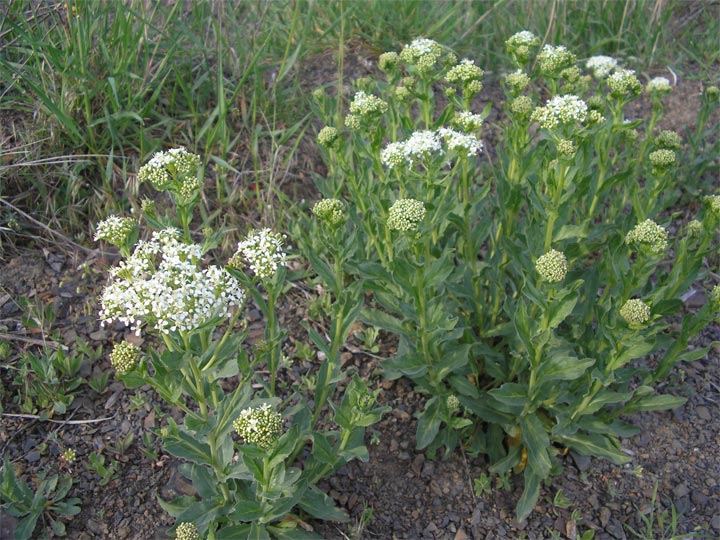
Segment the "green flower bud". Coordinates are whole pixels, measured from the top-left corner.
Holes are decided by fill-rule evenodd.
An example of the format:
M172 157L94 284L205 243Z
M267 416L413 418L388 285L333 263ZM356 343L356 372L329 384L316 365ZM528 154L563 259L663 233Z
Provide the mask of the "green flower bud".
M339 134L336 128L329 126L324 126L320 131L317 136L317 142L322 146L329 149L335 148L339 138Z
M686 234L690 237L697 237L702 234L703 226L701 222L697 220L691 220L687 225L686 230Z
M517 94L521 93L524 89L528 87L530 83L530 79L528 75L522 71L518 70L518 71L509 74L504 77L504 82L511 90L513 94Z
M188 522L180 523L176 529L175 536L177 540L199 540L199 532L195 524Z
M672 149L670 150L679 149L682 147L682 140L678 133L674 131L668 130L662 130L655 138L655 143L659 148L664 149Z
M402 232L416 231L420 222L424 219L426 211L423 202L412 199L398 199L390 208L387 223L388 228Z
M232 423L235 430L243 439L246 444L252 444L266 450L271 448L280 436L282 432L283 419L281 414L272 410L271 405L266 403L257 408L248 408L241 411L240 416Z
M510 37L505 43L506 49L520 66L525 65L530 59L532 52L532 50L538 46L540 42L539 38L527 30L523 30Z
M140 348L136 345L126 341L115 344L115 345L110 355L111 366L115 369L118 374L123 375L131 371L136 366L139 361L141 352Z
M606 82L610 90L610 95L615 98L622 98L639 95L642 90L642 85L635 75L635 70L619 69L606 78Z
M320 219L326 222L329 226L334 227L345 221L345 206L343 202L337 199L323 199L315 204L312 209L312 213Z
M384 101L373 94L369 94L363 91L359 91L355 93L354 98L349 107L350 113L357 116L366 118L371 116L384 114L388 109L388 104Z
M381 70L386 72L394 70L397 66L400 60L399 55L395 52L387 52L380 55L378 61L378 66Z
M459 400L455 394L449 394L446 399L446 405L449 412L451 414L457 413L460 409L461 404Z
M361 126L360 119L357 115L350 114L345 117L345 126L354 131L360 130Z
M575 64L577 58L575 54L571 52L564 46L554 46L546 44L538 56L538 61L541 73L546 76L555 77L561 74L562 70Z
M445 79L448 83L466 86L471 82L481 80L484 75L484 71L479 67L474 64L474 61L467 59L463 59L460 63L450 69L445 76Z
M711 292L711 300L717 309L720 309L720 284L716 284L713 288Z
M651 307L639 299L630 299L620 308L619 313L623 319L624 319L632 326L642 325L650 320Z
M529 117L534 108L534 106L531 98L527 96L519 96L510 101L510 111L514 114L521 118L525 118Z
M651 252L659 253L664 252L668 245L668 235L666 229L658 225L652 220L646 219L627 234L625 239L626 243L644 244L650 247Z
M665 149L660 149L650 153L648 157L653 168L660 170L664 170L668 168L675 163L676 158L676 154L673 150Z
M562 252L553 249L538 258L535 264L535 268L542 278L550 283L557 283L561 281L565 278L568 271L568 264L566 256Z
M95 241L103 240L117 247L123 247L136 227L137 221L128 217L120 217L113 215L100 222L97 226L95 237Z
M711 196L707 196L703 199L708 206L710 210L716 217L716 218L720 219L720 195L713 195Z
M395 89L395 95L400 102L405 102L411 98L411 93L406 86L397 86Z
M576 152L577 148L573 141L564 139L560 139L556 144L558 153L564 156L568 157L572 157Z

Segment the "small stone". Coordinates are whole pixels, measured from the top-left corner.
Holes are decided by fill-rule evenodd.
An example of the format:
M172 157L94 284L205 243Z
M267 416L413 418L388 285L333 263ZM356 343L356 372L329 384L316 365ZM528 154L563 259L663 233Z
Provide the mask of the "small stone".
M675 496L675 497L680 498L686 496L689 492L688 485L684 482L679 484L672 490Z
M589 456L585 456L578 454L574 452L571 452L571 455L575 464L580 471L586 471L590 467L591 459Z
M39 451L34 450L27 453L25 459L28 463L33 463L39 461L39 460L41 456Z
M609 522L611 515L611 510L606 507L602 507L600 510L600 523L603 528L605 528Z
M711 527L716 530L720 531L720 514L715 514L717 515L714 515L710 523Z
M706 406L700 405L695 408L695 412L698 417L703 420L708 421L712 418L711 414L709 410Z
M464 529L460 528L461 529L458 529L454 537L454 540L469 540L469 536L465 533Z
M90 339L94 340L95 341L102 341L106 339L107 339L107 332L104 330L97 330L89 334Z

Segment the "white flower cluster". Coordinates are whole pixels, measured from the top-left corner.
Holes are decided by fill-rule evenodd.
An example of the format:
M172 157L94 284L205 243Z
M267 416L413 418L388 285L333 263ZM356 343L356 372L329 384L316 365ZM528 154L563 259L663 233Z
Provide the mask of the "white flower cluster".
M610 89L610 95L616 98L620 98L631 95L636 95L640 93L642 89L642 85L637 78L634 70L620 69L608 76L606 80L607 84Z
M483 119L481 115L473 113L469 111L462 111L456 113L452 121L453 125L465 132L470 132L479 130L482 127Z
M483 146L482 142L473 135L459 132L448 128L440 128L437 133L444 141L449 151L454 151L459 155L464 155L465 157L469 157L478 153L482 150Z
M242 268L242 261L246 260L256 276L262 279L272 277L277 271L278 265L285 265L287 256L283 249L283 241L285 236L266 228L258 231L251 230L243 241L239 242L236 253L229 261L230 266L237 268Z
M242 410L238 418L233 421L233 426L235 430L244 440L245 444L252 444L264 449L270 449L274 444L282 433L283 419L281 414L273 410L270 404L266 403L256 408L247 408Z
M603 79L609 75L610 73L618 64L617 60L615 58L603 55L597 55L589 58L586 62L587 69L592 71L594 76L598 79Z
M94 241L103 240L118 247L122 247L132 232L137 222L133 218L111 215L97 225Z
M222 268L210 266L203 270L199 268L202 251L199 245L182 243L176 230L168 229L154 233L150 242L140 241L131 256L110 271L113 280L102 292L100 317L103 324L118 320L131 327L139 336L142 324L146 324L163 333L192 331L209 321L229 315L230 307L242 305L245 294L238 281Z
M546 44L538 56L538 63L543 74L550 75L556 75L561 70L574 64L576 60L575 54L569 51L565 46L561 45L555 46Z
M631 231L627 233L625 241L629 244L643 244L650 247L651 252L660 253L665 251L668 245L668 235L667 230L650 219L647 219L634 227Z
M443 141L448 151L454 151L461 155L468 157L481 151L483 147L482 142L473 135L459 132L448 128L441 128L436 131L423 130L414 132L407 140L388 144L381 152L381 161L391 169L398 167L411 167L418 160L426 159L434 155L444 155L446 150L443 146Z
M532 120L538 122L544 129L551 129L561 125L584 122L586 120L588 108L586 103L581 99L574 95L569 94L562 96L557 96L548 101L544 107L537 107L532 115Z
M349 107L350 112L355 115L362 116L367 116L373 114L382 114L386 112L388 108L388 104L378 97L372 94L368 94L362 90L355 93L354 98Z
M189 192L200 187L197 177L197 172L200 166L200 156L190 153L184 148L180 147L166 151L157 152L138 172L138 181L142 183L148 181L158 192L169 188L173 180L182 178L183 182L180 187L181 191Z
M473 60L467 59L463 59L460 63L452 67L445 76L445 80L450 83L458 83L467 84L473 81L480 80L484 76L484 72L480 67L476 66Z
M395 201L389 210L389 215L387 221L387 225L389 229L404 232L416 231L420 222L423 220L426 214L426 210L423 202L413 199L400 199Z
M419 38L414 40L409 44L404 47L400 53L400 59L408 64L416 66L420 73L427 73L432 69L441 57L443 53L443 47L438 43L430 39Z
M539 45L540 41L539 38L529 31L524 30L515 34L506 40L506 50L515 57L516 61L522 65L528 62L531 54L531 49Z
M654 93L663 94L671 92L672 90L670 82L667 78L663 77L657 77L652 79L647 83L646 88L647 93Z

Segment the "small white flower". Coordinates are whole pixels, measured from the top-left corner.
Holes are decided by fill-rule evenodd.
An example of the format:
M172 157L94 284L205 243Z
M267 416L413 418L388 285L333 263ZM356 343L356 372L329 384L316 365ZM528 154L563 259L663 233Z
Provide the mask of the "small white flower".
M612 57L601 55L589 57L586 63L587 69L591 70L596 78L601 79L607 77L610 73L618 64L617 60Z

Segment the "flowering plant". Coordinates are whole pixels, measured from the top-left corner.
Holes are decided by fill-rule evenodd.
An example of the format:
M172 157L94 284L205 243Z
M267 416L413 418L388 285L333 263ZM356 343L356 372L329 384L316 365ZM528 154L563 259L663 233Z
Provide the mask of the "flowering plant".
M527 517L538 497L542 481L559 470L566 451L606 458L617 464L629 461L618 440L639 430L623 416L634 411L674 408L685 401L681 396L657 393L654 387L679 362L701 358L708 349L688 349L689 340L717 316L718 304L713 301L671 326L670 317L683 314L682 295L707 273L706 256L716 250L720 215L714 205L718 196L707 198L689 224L666 211L680 191L677 151L682 143L677 133L655 130L663 113L662 96L673 89L664 81L652 80L645 89L653 105L648 121L626 119L624 107L644 92L637 75L610 57L594 57L581 69L574 54L565 47L548 45L538 52L539 38L524 30L506 41L516 69L503 77L505 119L493 162L484 159L480 131L490 106L476 110L484 71L431 40L416 40L398 52L381 54L379 66L387 75L384 81L357 81L363 97L377 105L369 117L321 130L318 142L325 148L328 176L317 180L321 194L346 208L346 217L335 236L343 242L339 263L348 283L362 282L372 301L360 314L367 323L394 332L399 338L396 357L382 362L386 378L408 377L427 398L417 415L417 448L448 453L460 443L471 455L487 454L492 473L518 472L523 474L525 489L517 505L518 518ZM316 92L317 114L331 124L340 105ZM334 276L318 271L326 282Z
M317 519L344 520L348 518L316 484L351 459L368 459L363 432L384 413L365 383L353 377L339 401L333 401L333 389L348 376L340 367L340 349L359 310L340 308L329 343L315 332L314 344L325 353L312 399L297 392L280 394L276 382L281 365L284 334L277 316L277 305L288 279L285 237L268 229L251 230L225 266L206 264L212 241L206 236L202 245L192 242L191 221L201 187L199 157L180 148L156 155L141 170L138 178L169 194L178 213L158 217L153 204L144 202L141 220L153 231L148 239L137 240L140 222L114 217L99 224L97 238L119 246L125 258L110 271L110 281L102 293L100 317L104 325L119 322L136 334L149 336L144 352L131 338L115 345L109 359L117 375L129 388L149 384L163 400L183 413L181 422L170 419L158 431L165 450L183 461L178 470L194 485L198 494L160 503L176 519L175 536L184 540L224 538L313 538L302 518L306 515ZM249 332L243 318L249 301L255 301L266 321L264 339L251 350L244 344ZM320 418L330 428L320 429Z

